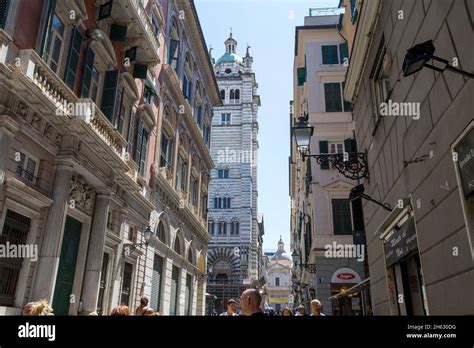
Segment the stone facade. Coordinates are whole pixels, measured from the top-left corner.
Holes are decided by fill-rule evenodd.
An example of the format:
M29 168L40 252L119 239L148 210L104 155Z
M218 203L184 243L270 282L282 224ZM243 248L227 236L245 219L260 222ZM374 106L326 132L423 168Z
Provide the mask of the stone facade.
M213 165L204 129L209 126L212 106L221 103L193 1L114 1L110 9L92 0L31 2L24 1L7 2L8 19L0 29L0 139L2 151L0 159L0 225L3 243L38 247L37 259L0 259L0 275L7 285L0 297L0 314L17 314L27 302L45 298L52 303L55 314L108 314L118 303L125 303L133 312L142 296L148 296L155 309L165 314L204 314L206 253L208 240L206 211L208 176ZM175 72L172 59L167 59L174 44L171 39L176 39L179 47L173 58L191 65L190 90L185 100L182 92L183 66L179 64ZM170 132L170 157L161 158L164 128ZM182 171L177 186L178 152L187 162L187 172ZM196 93L206 115L198 123L194 102ZM178 13L184 13L189 19L176 27ZM149 225L153 234L145 245L144 233ZM123 21L125 11L130 22ZM14 25L21 19L22 26Z
M470 1L357 1L359 13L346 83L345 97L353 102L356 134L360 150L368 152L369 178L364 181L365 193L377 200L391 205L392 213L370 202L364 201L364 213L370 272L370 283L374 315L389 315L422 314L429 315L472 315L474 311L471 290L474 286L473 241L474 202L462 186L460 166L473 167L468 157L456 158L461 142L472 142L474 81L449 71L439 72L426 68L404 78L402 68L407 49L431 39L436 49L434 54L469 72L474 72L472 17L474 6ZM384 246L390 236L386 234L398 226L402 227L407 216L413 217L416 244L410 255L393 263L388 259L387 250ZM379 102L372 91L379 86L381 78L385 84L386 100L396 103L413 102L420 106L420 113L397 117L380 116ZM373 73L378 61L382 62L383 74L377 76ZM403 279L411 268L410 288Z

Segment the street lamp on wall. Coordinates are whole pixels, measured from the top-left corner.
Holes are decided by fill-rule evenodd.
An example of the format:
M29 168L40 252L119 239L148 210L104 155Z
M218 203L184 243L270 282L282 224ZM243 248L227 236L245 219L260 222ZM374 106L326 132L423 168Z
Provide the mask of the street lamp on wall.
M433 44L432 39L423 43L418 44L407 50L402 69L403 71L403 76L406 77L415 73L422 69L424 67L426 67L439 72L443 72L447 70L457 73L470 78L474 78L474 74L465 71L457 68L449 64L448 60L447 60L434 56L435 48ZM432 60L440 62L444 64L442 68L426 63L430 60Z
M124 246L124 251L125 255L130 255L138 248L144 245L148 245L149 241L150 241L153 234L152 229L151 231L151 226L147 226L144 232L144 234L145 242L139 243L135 243L129 244Z
M368 166L366 153L349 152L334 154L309 154L310 142L314 131L314 127L308 125L307 117L301 116L296 124L292 128L292 133L295 138L297 147L302 156L304 162L306 157L315 157L318 164L328 163L332 163L337 170L347 178L355 180L361 179L368 176Z
M295 266L296 267L300 266L304 266L305 270L310 273L316 273L316 264L304 263L299 262L299 255L297 251L295 249L292 254L291 254L293 262L293 263Z

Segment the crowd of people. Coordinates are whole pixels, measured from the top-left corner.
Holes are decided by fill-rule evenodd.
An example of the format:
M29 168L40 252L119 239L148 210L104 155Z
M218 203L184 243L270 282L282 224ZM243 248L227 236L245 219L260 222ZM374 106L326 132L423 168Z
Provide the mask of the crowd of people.
M222 316L237 316L241 315L246 316L306 316L305 306L298 306L294 313L292 309L288 307L283 308L281 312L275 313L272 311L266 312L262 311L261 307L262 297L257 289L247 289L242 294L240 298L240 307L235 299L231 299L227 301L227 310L219 315ZM23 310L23 315L28 316L41 316L54 315L52 309L47 300L42 300L26 304ZM149 298L142 297L139 305L135 311L134 316L160 316L161 314L148 306ZM119 304L110 313L111 316L131 316L132 312L128 306L123 304ZM323 312L321 302L315 298L310 304L311 310L310 316L327 316Z

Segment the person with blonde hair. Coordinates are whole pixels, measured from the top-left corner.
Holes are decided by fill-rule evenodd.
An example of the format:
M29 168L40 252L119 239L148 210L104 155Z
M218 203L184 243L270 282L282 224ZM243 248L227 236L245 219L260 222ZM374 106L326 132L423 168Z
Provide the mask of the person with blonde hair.
M289 307L284 307L286 308L283 308L282 312L282 316L293 316L293 312L292 311Z
M24 307L23 311L23 315L28 316L49 316L53 315L53 310L46 299L44 299L39 301L27 303Z

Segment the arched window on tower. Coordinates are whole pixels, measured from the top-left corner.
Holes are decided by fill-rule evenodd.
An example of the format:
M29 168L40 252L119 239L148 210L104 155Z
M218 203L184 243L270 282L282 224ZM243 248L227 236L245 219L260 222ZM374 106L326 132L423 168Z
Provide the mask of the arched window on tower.
M220 98L223 100L225 100L225 91L223 88L220 92Z
M233 89L230 91L230 99L232 99L230 100L235 99L235 93Z
M235 99L239 100L240 98L240 90L238 89L236 90L235 91Z

